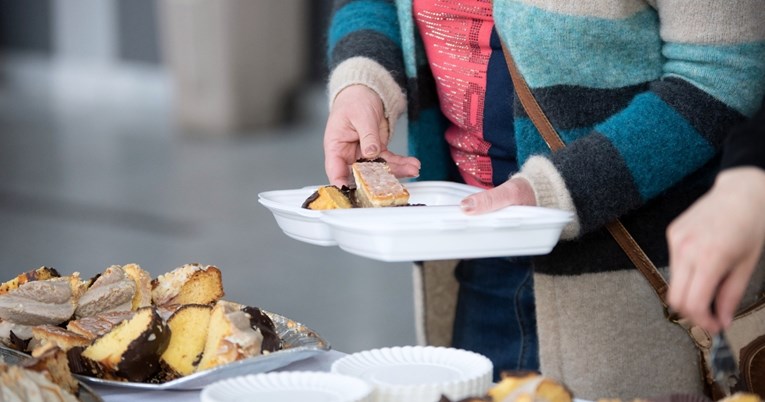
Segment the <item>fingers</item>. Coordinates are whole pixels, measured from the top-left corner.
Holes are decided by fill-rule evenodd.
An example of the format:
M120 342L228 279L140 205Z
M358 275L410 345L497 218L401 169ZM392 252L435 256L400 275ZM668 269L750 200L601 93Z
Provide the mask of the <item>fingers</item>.
M694 270L688 287L687 297L681 305L681 313L695 323L705 329L712 333L716 333L720 331L721 325L717 317L720 306L715 305L714 312L711 306L713 300L716 296L719 283L722 279L721 270L713 267L700 267Z
M501 185L496 187L467 197L461 201L461 207L463 211L468 214L479 214L498 210L511 205L536 205L536 201L532 186L524 179L516 178L507 181Z
M324 135L325 170L331 184L340 185L349 184L350 175L347 167L360 157L369 158L375 158L384 150L385 146L383 139L387 140L388 123L384 116L382 101L376 93L363 85L353 85L342 90L336 97L330 113Z
M721 329L729 327L732 323L735 312L742 299L747 287L751 275L749 270L738 268L731 271L720 286L716 296L717 320Z
M350 185L350 174L348 166L349 166L342 157L331 157L328 153L325 159L325 170L330 184L340 187L344 185Z
M675 311L682 314L685 307L683 304L687 299L688 288L691 281L694 256L692 251L689 252L690 242L686 235L683 216L682 216L667 228L667 237L669 248L669 265L670 272L669 279L668 302L671 308Z

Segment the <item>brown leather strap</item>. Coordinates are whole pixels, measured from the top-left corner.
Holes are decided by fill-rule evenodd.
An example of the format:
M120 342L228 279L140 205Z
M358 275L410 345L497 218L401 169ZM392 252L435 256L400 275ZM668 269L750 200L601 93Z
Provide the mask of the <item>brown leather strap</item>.
M668 288L667 282L650 259L618 219L606 225L607 229L632 262L646 279L654 290L664 308L667 319L676 320L670 313L666 297ZM502 48L516 93L525 111L551 150L556 152L564 148L565 144L546 116L518 69L506 44L502 42Z

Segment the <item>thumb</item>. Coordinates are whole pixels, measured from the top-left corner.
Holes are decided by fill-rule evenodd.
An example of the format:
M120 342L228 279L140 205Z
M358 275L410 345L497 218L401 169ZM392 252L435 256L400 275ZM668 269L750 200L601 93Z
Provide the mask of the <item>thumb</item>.
M379 134L380 130L378 124L360 124L356 126L359 136L359 144L362 156L363 158L373 159L379 156L382 149L381 139Z

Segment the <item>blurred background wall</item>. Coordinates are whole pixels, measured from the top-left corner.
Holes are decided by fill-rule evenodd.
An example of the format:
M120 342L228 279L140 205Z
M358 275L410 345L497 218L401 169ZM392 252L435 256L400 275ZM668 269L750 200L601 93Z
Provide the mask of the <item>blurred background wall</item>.
M269 211L257 203L258 192L324 184L322 138L326 116L324 34L331 5L329 0L0 0L0 281L41 265L52 266L64 273L79 272L87 278L114 264L138 263L155 276L192 261L221 267L227 299L258 306L308 324L341 351L350 352L377 347L415 343L410 263L384 263L353 256L334 247L311 246L284 236ZM405 128L398 128L392 149L405 153Z

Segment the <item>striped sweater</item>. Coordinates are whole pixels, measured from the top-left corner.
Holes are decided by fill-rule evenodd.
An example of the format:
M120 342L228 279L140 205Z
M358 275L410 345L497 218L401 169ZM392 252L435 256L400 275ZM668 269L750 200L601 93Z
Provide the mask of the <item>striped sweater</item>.
M539 205L575 212L576 220L564 230L563 240L549 255L537 258L536 272L559 275L620 270L632 265L602 226L618 216L658 266L667 266L668 258L664 232L668 223L707 189L719 162L719 150L729 128L756 113L765 94L765 3L761 0L592 0L571 2L548 0L495 0L494 17L497 30L512 52L519 69L568 148L552 155L516 99L514 128L522 176L531 182ZM419 180L458 180L444 137L446 122L440 112L434 83L413 18L411 0L337 0L327 41L331 73L329 86L330 100L346 86L361 83L381 94L390 126L407 111L409 152L423 162Z

